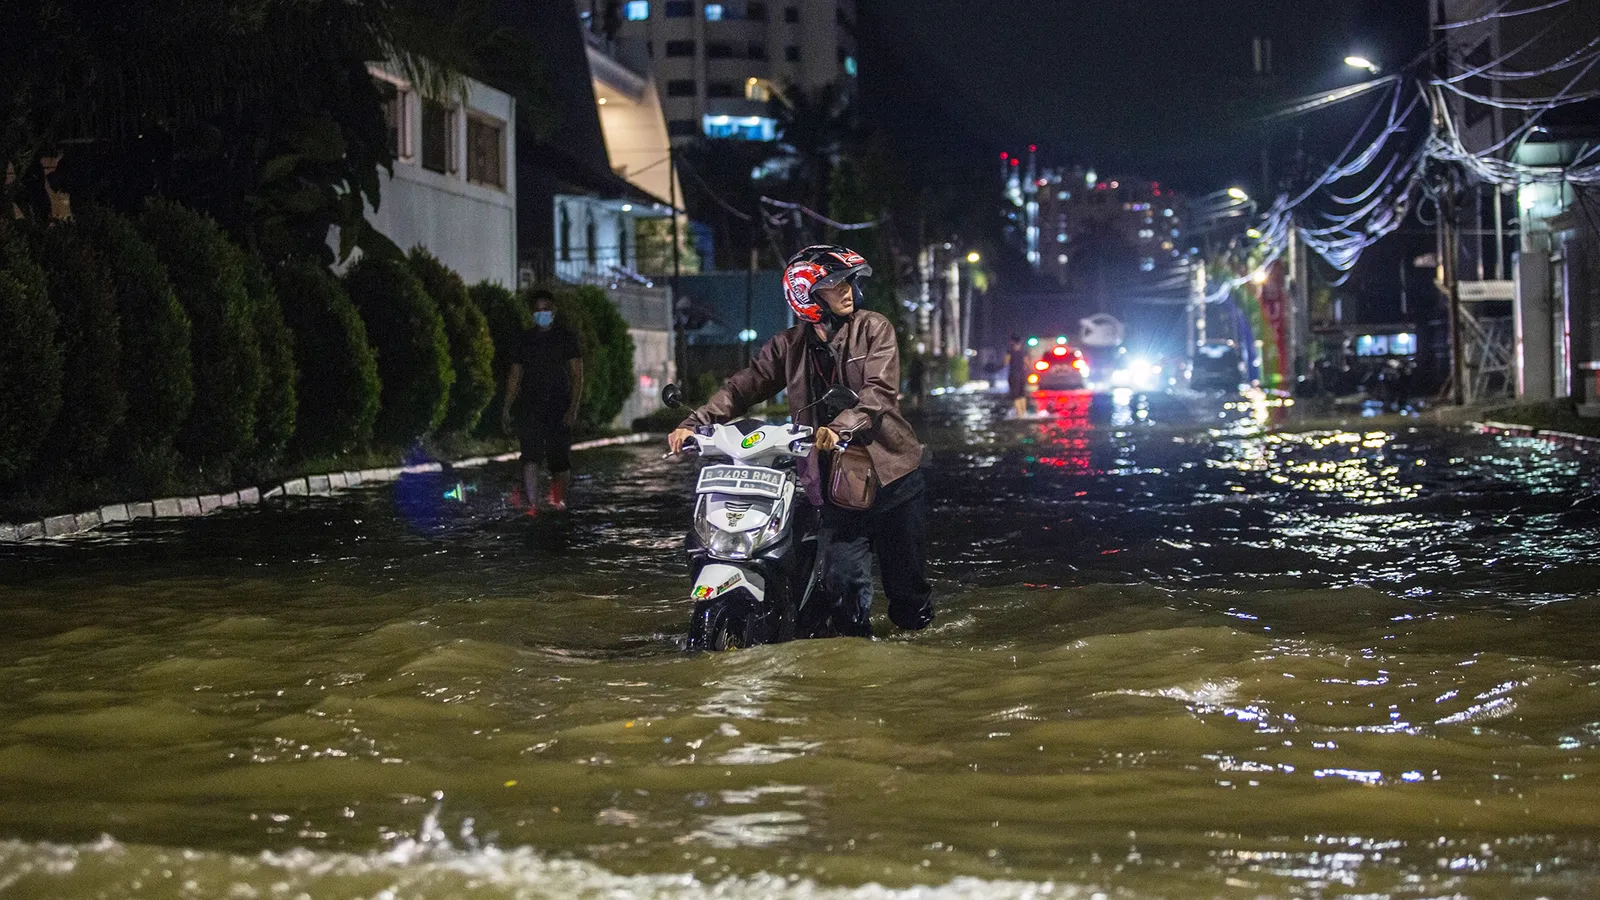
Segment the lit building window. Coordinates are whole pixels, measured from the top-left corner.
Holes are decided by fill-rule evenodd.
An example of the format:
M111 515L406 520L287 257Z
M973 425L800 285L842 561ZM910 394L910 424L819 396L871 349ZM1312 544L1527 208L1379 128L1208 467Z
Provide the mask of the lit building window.
M1171 217L1175 214L1172 209L1165 209L1162 214L1166 217Z
M844 61L843 65L844 71L848 76L857 76L857 63L854 56L847 56Z
M1057 258L1058 264L1065 266L1069 260L1068 254L1060 254Z
M1057 201L1065 201L1070 200L1070 192L1063 190L1057 192Z
M756 141L773 141L776 137L777 120L761 116L733 117L725 115L705 115L702 120L702 130L707 137L718 138L733 138Z
M1065 233L1057 233L1056 239L1058 243L1066 243L1068 240L1068 235Z
M720 21L724 18L725 10L723 5L718 3L709 3L704 6L705 19L708 21Z
M1155 267L1155 259L1146 257L1141 263L1141 271L1148 272L1153 271Z
M644 21L649 19L649 4L648 0L630 0L626 3L625 10L625 16L628 21Z

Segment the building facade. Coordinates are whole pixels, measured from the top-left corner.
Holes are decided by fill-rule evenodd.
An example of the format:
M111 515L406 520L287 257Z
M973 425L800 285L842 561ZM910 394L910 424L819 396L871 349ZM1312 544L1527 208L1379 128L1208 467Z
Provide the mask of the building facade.
M465 96L436 100L424 97L392 67L377 64L369 69L373 77L392 85L395 94L384 108L394 160L393 174L381 173L380 204L367 212L370 223L404 251L421 245L470 284L486 280L513 288L516 284L517 256L516 108L513 99L502 91L465 78Z
M1457 325L1466 354L1467 398L1476 399L1471 387L1508 390L1530 400L1573 398L1589 413L1600 417L1600 255L1593 146L1600 137L1600 73L1591 63L1595 21L1600 21L1600 0L1571 0L1546 7L1508 12L1492 0L1435 0L1433 26L1445 38L1435 61L1436 131L1446 153L1458 159L1462 181L1451 226L1440 232L1441 291L1457 290L1463 312ZM1443 263L1451 260L1455 284L1446 284ZM1497 382L1486 377L1503 371Z
M593 30L613 44L618 58L651 66L671 137L677 140L704 135L773 141L778 127L770 105L792 87L811 92L830 85L844 94L852 93L856 73L855 0L582 0L576 0L579 12Z

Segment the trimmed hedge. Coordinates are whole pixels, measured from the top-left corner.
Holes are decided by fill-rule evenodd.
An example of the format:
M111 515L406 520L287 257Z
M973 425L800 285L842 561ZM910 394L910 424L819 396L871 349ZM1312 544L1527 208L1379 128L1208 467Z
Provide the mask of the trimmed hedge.
M171 474L175 455L175 440L192 407L194 395L190 345L191 322L174 293L166 271L154 251L128 219L103 207L85 206L73 216L104 261L116 293L122 348L121 382L127 397L127 413L120 433L114 440L114 456L137 471L138 478L151 486Z
M48 298L45 273L32 261L24 243L0 222L0 321L6 324L0 331L0 442L0 485L10 482L27 470L60 411L64 356L57 342L58 320Z
M228 467L248 455L256 443L256 412L264 378L264 368L255 331L252 304L245 288L243 258L212 219L169 201L151 198L139 220L140 229L167 268L174 291L192 323L191 351L197 392L191 415L180 432L179 446L186 456L203 466Z
M376 353L381 385L381 406L375 429L375 438L385 443L405 445L434 431L444 420L454 376L444 322L435 303L405 262L385 259L363 259L346 274L345 286L364 323Z
M583 354L584 378L584 395L579 421L591 430L602 430L608 428L634 390L633 362L635 349L626 321L601 288L589 284L557 294L558 317L578 334Z
M470 300L465 284L460 277L419 245L411 250L409 264L439 309L445 325L455 379L450 392L448 408L440 429L447 432L470 432L478 423L495 392L493 368L494 346L485 316Z
M78 226L70 222L54 222L32 230L35 258L45 270L49 297L58 319L58 340L63 352L62 409L44 443L50 457L36 464L40 476L100 475L99 466L126 414L127 402L122 386L120 326L113 283L101 257L95 253Z
M297 416L297 372L293 336L285 323L283 313L270 276L261 262L253 257L242 257L245 289L251 305L251 319L260 349L263 368L263 381L256 408L256 444L252 458L260 465L270 465L284 452L295 432Z
M485 281L469 288L469 296L486 319L493 346L492 374L495 390L487 410L489 414L481 417L476 430L477 435L486 437L499 434L500 424L499 412L503 406L505 381L511 365L515 359L521 335L533 324L531 308L524 297L498 284Z
M379 411L380 384L376 359L363 322L340 282L323 266L311 260L293 260L276 269L274 282L286 321L294 336L295 363L299 371L297 428L290 450L301 459L362 450L370 443Z

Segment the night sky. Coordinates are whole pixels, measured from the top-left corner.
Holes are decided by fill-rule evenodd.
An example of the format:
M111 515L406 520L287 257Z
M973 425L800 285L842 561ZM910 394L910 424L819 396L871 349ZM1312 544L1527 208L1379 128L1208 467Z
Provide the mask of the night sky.
M1342 64L1344 56L1358 50L1389 66L1413 55L1426 29L1423 0L1031 0L860 0L863 110L876 125L905 139L908 146L933 145L953 158L975 160L1036 143L1049 164L1094 164L1104 175L1150 177L1196 193L1235 183L1259 171L1257 144L1242 121L1269 96L1297 96L1361 80L1365 74ZM1277 83L1263 83L1253 77L1252 38L1259 35L1273 39ZM1303 123L1313 152L1319 144L1343 146L1337 113Z

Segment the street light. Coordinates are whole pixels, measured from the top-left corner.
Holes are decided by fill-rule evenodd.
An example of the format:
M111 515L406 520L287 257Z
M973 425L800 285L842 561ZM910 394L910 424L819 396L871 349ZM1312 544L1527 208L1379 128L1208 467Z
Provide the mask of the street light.
M1354 68L1363 69L1373 75L1377 75L1381 69L1369 59L1359 55L1349 55L1344 60L1345 64Z
M1236 201L1245 202L1250 199L1249 195L1242 189L1238 187L1231 187L1227 189L1227 195Z
M977 251L972 251L967 254L966 259L969 264L978 264L981 260L981 254Z

